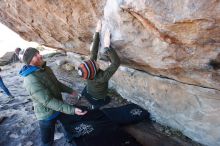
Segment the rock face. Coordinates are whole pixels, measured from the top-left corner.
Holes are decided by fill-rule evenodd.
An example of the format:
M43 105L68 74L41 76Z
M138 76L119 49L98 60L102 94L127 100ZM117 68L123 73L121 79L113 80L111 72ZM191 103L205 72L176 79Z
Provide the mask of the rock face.
M132 71L126 68L122 71L118 71L114 78L113 83L117 88L121 95L151 110L153 117L162 123L181 130L184 134L197 141L207 145L220 145L220 120L219 116L220 112L220 69L220 1L216 0L162 0L158 1L152 0L89 0L68 0L64 1L40 0L36 1L24 0L16 0L12 1L1 1L0 6L0 21L16 32L22 37L27 40L36 42L48 46L87 55L96 23L100 17L103 23L102 34L107 27L111 30L112 36L112 45L119 54L123 64L139 71Z
M103 1L93 0L89 1L85 0L80 1L74 0L75 1L69 0L64 1L42 0L35 1L27 0L16 1L1 1L0 8L0 21L16 32L22 37L26 40L30 41L34 41L44 45L56 48L61 48L66 50L70 50L84 54L88 51L84 48L89 48L89 42L91 42L93 32L96 22L103 12Z
M112 87L116 88L120 94L133 102L142 106L149 110L155 120L165 125L181 130L185 136L186 135L194 140L204 144L209 145L215 146L220 144L220 124L219 126L220 120L218 116L220 111L219 108L220 102L219 97L220 91L185 84L175 81L167 79L162 79L159 77L153 77L150 75L139 71L135 71L127 68L121 67L117 72L113 78L112 83Z
M220 90L219 80L214 79L219 77L209 64L210 60L216 59L219 53L220 39L219 33L220 31L220 20L216 13L220 13L220 3L216 1L212 1L208 2L204 0L200 1L187 1L175 0L171 1L165 0L158 2L148 0L142 1L144 0L131 1L128 0L123 3L112 4L112 2L108 1L104 10L105 17L108 25L111 29L113 33L113 43L119 51L124 63L129 65L137 69L143 70L154 74L163 76L177 80L185 83L199 85Z

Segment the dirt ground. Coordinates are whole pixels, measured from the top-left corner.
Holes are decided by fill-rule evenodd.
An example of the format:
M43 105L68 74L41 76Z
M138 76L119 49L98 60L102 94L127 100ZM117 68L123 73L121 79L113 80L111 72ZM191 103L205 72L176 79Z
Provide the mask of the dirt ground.
M22 67L24 63L17 62L1 67L2 71L0 73L2 77L4 82L11 92L15 97L12 101L7 96L0 92L0 146L36 146L40 145L40 133L38 123L36 118L34 114L32 103L27 93L22 85L23 79L19 76L18 72ZM200 144L194 142L188 138L184 136L178 131L161 125L152 121L147 121L136 124L128 126L123 128L135 137L142 145L147 146L200 146ZM66 71L63 66L58 66L55 61L64 58L65 56L61 54L57 54L46 58L48 66L51 66L54 72L60 81L71 87L79 92L81 92L85 85L85 81L79 78L76 71ZM115 107L127 104L128 102L119 95L113 90L109 88L109 96L112 97L111 103L104 107ZM55 146L67 146L71 144L66 143L62 129L60 125L57 125L56 129L55 140ZM63 94L63 98L70 104L88 105L88 102L82 98L79 102L75 99L70 97L66 94Z

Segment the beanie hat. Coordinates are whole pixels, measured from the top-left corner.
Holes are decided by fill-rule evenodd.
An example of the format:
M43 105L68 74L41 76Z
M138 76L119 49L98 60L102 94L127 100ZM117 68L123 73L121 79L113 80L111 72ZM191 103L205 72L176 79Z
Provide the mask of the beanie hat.
M30 47L26 49L23 55L23 62L26 64L30 64L30 63L32 59L36 53L40 53L39 52L37 49Z
M82 61L84 62L80 64L78 68L78 73L82 78L86 79L90 79L90 80L94 79L95 76L97 72L97 69L95 61L91 60L86 60L88 61Z

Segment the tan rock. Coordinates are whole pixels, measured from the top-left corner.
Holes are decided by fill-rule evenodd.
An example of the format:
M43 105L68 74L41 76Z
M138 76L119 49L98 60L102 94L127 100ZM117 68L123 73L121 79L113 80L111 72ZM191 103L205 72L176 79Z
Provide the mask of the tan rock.
M62 65L63 68L68 71L74 70L74 66L70 63L65 63L67 64Z

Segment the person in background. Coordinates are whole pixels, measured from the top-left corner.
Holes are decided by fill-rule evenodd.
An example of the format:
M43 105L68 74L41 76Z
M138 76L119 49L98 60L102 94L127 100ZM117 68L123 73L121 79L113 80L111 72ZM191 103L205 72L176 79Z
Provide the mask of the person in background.
M23 56L24 50L22 50L22 49L18 47L15 49L15 53L20 62L22 62L22 58Z
M40 128L41 134L41 138L43 145L47 146L51 146L53 144L54 138L55 125L56 121L60 121L64 128L66 137L69 142L73 141L73 134L74 130L70 127L74 122L74 114L81 116L86 114L87 112L68 104L63 101L62 97L61 92L65 92L70 94L73 96L77 96L77 92L60 82L56 77L50 67L49 68L43 60L42 57L37 49L29 47L25 51L23 57L23 61L25 64L19 73L24 79L24 86L30 95L33 102L35 115L39 121Z
M0 86L3 90L6 95L11 99L15 98L14 97L13 95L12 97L12 95L8 89L5 85L3 81L1 75L0 77ZM0 70L1 72L1 67Z
M17 47L15 50L15 53L18 57L19 55L20 50L21 52L21 48Z
M110 102L110 98L111 97L107 96L108 90L108 83L110 79L116 71L120 65L120 60L117 54L114 49L110 47L110 32L106 31L104 35L104 51L105 49L104 55L109 59L111 63L108 67L108 68L104 70L100 69L98 63L95 61L97 61L97 57L99 46L100 39L99 34L101 30L101 22L100 20L97 24L96 31L94 35L93 42L90 49L90 59L82 62L79 66L78 69L78 73L81 77L87 81L87 84L81 94L83 96L89 101L91 105L90 109L96 109L109 103Z

